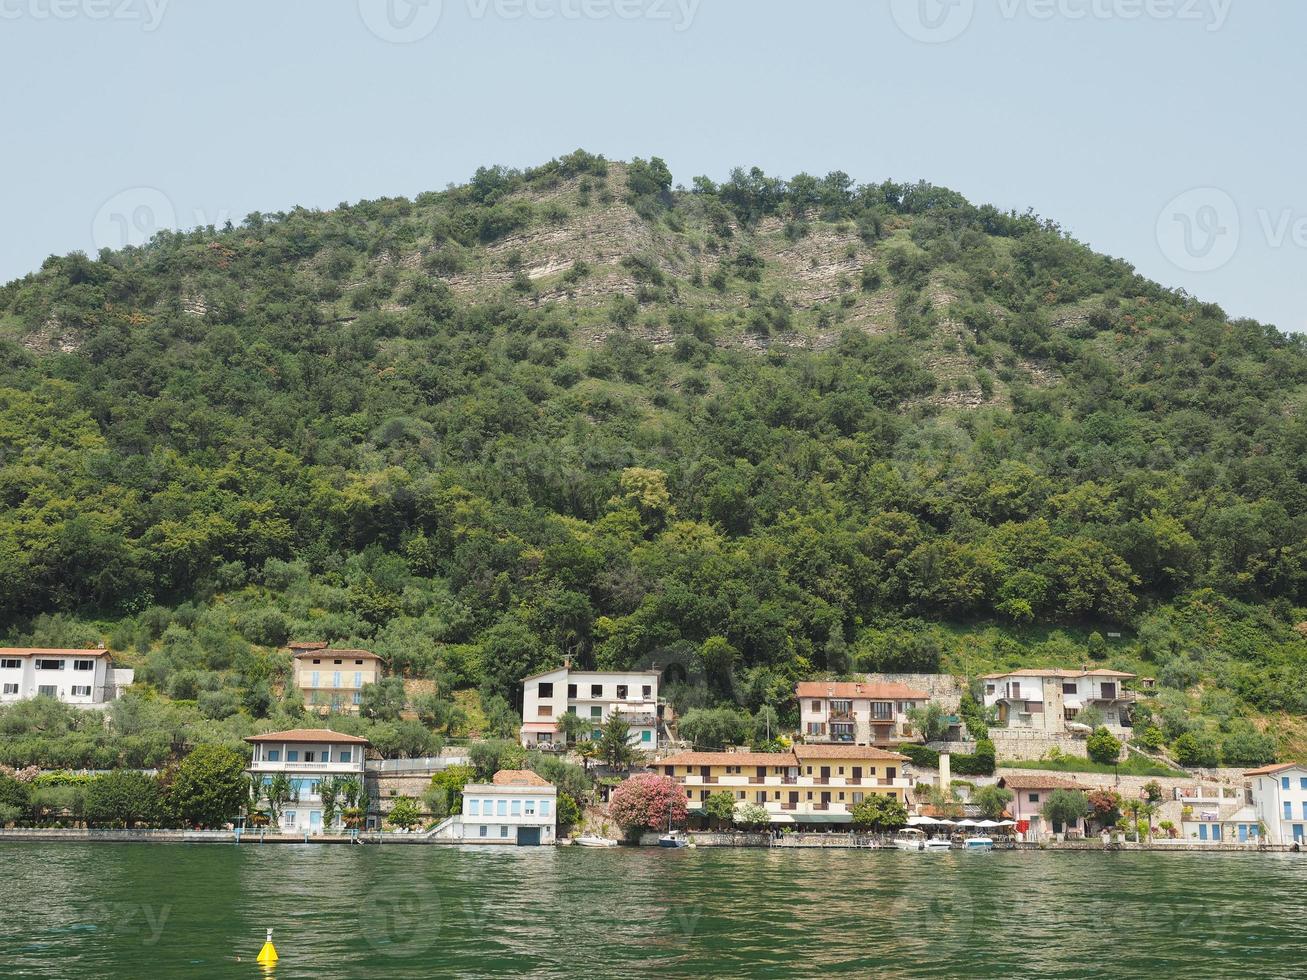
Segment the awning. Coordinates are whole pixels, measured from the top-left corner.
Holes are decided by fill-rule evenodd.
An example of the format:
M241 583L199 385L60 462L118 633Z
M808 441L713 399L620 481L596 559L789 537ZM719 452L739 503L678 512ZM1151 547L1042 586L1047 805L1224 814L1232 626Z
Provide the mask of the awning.
M556 733L558 729L557 725L552 722L527 722L522 725L522 731L530 733Z
M792 824L795 822L793 817L788 814L772 813L774 814L770 814L770 822L774 824Z
M851 815L846 813L810 813L797 815L794 819L796 823L813 824L834 824L841 823L846 824L851 822Z

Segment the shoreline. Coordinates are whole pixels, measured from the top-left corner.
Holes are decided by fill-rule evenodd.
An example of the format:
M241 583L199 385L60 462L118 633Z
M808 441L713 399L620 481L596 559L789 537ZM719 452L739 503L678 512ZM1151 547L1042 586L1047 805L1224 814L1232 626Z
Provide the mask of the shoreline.
M0 843L189 844L221 844L241 846L286 845L392 845L454 847L512 847L516 845L428 838L423 835L363 833L356 836L265 834L229 831L21 829L0 830ZM1203 844L1183 841L1142 843L1129 842L1105 847L1100 841L1084 842L1015 842L994 847L994 852L1055 852L1108 854L1125 853L1216 853L1233 854L1292 853L1307 854L1307 850L1294 851L1292 845ZM814 835L808 840L785 841L753 836L704 833L688 834L689 840L697 848L734 848L758 850L846 850L897 851L894 845ZM656 841L643 840L635 844L620 844L625 849L657 848ZM559 842L555 847L577 846L567 842ZM957 847L946 853L964 851Z

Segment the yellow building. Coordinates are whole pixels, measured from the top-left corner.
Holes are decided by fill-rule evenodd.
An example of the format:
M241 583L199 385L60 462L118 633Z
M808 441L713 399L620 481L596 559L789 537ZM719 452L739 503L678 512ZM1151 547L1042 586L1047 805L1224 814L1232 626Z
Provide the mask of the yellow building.
M703 813L705 801L714 793L729 792L740 802L758 803L768 811L772 824L823 825L851 823L851 808L870 795L890 795L907 803L911 782L903 773L906 756L867 746L839 745L796 745L792 751L771 753L743 752L685 752L659 760L651 768L674 779L686 789L691 814Z
M289 645L293 658L293 683L302 693L307 708L320 714L358 714L363 685L375 683L382 678L382 661L376 654L363 650L328 650L327 644L319 642L294 642Z

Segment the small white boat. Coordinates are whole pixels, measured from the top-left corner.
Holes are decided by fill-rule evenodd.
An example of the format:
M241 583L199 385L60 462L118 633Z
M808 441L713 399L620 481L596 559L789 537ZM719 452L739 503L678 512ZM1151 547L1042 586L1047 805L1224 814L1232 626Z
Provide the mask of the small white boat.
M939 851L947 851L952 847L949 840L942 838L928 838L922 831L912 828L907 828L900 831L893 839L894 846L900 850L914 852Z
M992 851L994 847L994 842L992 838L981 836L974 836L966 838L963 845L965 850L970 851Z
M668 833L659 837L658 842L659 847L666 848L679 848L686 847L689 843L684 834L679 831L669 829Z
M602 837L592 834L585 834L575 838L573 842L578 846L587 847L617 847L619 843L617 840Z

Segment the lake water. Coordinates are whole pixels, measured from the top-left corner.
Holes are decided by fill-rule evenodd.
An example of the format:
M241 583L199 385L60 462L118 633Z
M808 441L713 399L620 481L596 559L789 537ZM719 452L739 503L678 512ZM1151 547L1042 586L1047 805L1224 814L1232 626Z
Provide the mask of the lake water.
M255 959L267 927L275 928L279 978L478 976L528 975L550 977L874 975L916 977L1304 976L1307 972L1307 859L1298 855L1075 853L914 854L838 850L460 849L440 846L36 844L0 843L0 976L81 977L258 977Z

